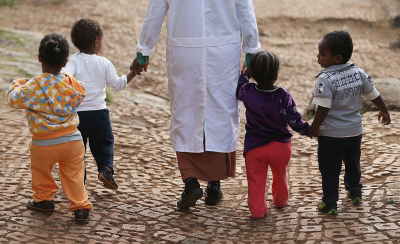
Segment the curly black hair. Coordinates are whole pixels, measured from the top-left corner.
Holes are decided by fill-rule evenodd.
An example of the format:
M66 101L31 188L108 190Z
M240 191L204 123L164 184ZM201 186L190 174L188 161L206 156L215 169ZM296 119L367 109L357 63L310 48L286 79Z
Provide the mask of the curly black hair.
M270 52L264 51L262 51L255 54L253 54L250 60L250 67L251 75L256 82L258 83L262 83L274 80L276 80L277 75L279 70L279 61L278 57L274 54Z
M327 46L331 53L331 55L341 55L343 59L342 63L347 63L350 59L352 55L353 49L353 44L352 39L349 33L345 31L339 30L337 31L333 31L326 34L322 39L326 41Z
M75 47L77 47L80 51L85 50L89 48L94 45L96 38L101 38L103 34L103 30L99 23L97 21L89 19L85 18L87 19L81 19L76 22L75 23L72 28L70 33L72 41Z
M52 34L48 34L41 40L39 48L39 54L41 62L51 67L62 68L66 61L69 55L69 45L67 39L62 36L53 32Z

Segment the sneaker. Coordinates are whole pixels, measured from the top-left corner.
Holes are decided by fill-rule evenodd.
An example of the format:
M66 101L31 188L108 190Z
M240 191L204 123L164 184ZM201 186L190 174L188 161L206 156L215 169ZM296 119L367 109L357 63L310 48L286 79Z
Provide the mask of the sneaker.
M33 199L30 199L27 204L27 208L35 211L38 212L46 214L50 214L54 213L55 209L54 200L50 201L41 201L36 203Z
M87 224L89 220L90 214L90 210L86 209L79 209L74 211L75 217L75 224Z
M360 187L356 187L358 188L352 188L347 191L347 198L352 199L350 200L354 203L358 203L362 202L362 191Z
M187 208L195 206L197 200L199 200L203 195L203 190L200 188L193 188L195 189L190 190L188 194L186 194L184 190L181 196L181 198L177 203L177 207L181 209L183 208Z
M215 190L208 187L207 187L205 191L205 203L208 205L214 205L218 203L222 197L222 195L223 195L221 190Z
M98 179L102 182L103 182L105 187L109 189L115 190L118 189L118 185L115 181L113 177L112 172L108 167L104 166L99 173Z
M326 214L331 215L336 215L337 213L337 201L331 202L326 203L322 201L318 204L318 210Z

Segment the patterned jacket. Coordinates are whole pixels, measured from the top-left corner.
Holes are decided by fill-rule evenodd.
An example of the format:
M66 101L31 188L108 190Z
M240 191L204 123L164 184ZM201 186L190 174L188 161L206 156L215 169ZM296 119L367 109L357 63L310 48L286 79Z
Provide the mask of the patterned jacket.
M82 83L78 81L68 73L63 73L68 77L61 79L49 73L44 73L40 76L37 76L29 80L22 79L14 80L7 95L8 103L12 108L21 109L26 109L27 118L30 131L34 137L31 138L39 140L49 139L71 134L77 131L77 127L79 124L79 119L76 110L85 97L85 89Z

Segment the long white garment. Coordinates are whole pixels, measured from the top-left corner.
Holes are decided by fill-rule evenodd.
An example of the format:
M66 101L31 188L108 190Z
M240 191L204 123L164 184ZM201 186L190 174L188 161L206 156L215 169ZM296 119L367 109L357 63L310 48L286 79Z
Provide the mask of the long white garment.
M162 24L166 14L168 11L167 28L168 33L166 54L167 58L168 86L170 99L171 115L170 132L171 142L174 150L180 152L198 153L206 151L211 151L225 153L234 152L237 148L237 137L239 129L240 119L239 103L235 96L237 81L240 72L241 42L243 37L242 49L246 53L254 53L260 51L258 32L252 0L150 0L142 28L140 39L135 49L147 57L153 52L158 40Z
M62 72L67 72L83 83L85 87L86 97L82 102L76 111L86 111L101 110L107 108L105 100L106 96L106 82L114 90L119 91L127 86L127 79L126 75L119 77L116 73L115 68L111 61L104 57L93 54L91 55L83 53L75 53L69 57L67 65L62 70Z

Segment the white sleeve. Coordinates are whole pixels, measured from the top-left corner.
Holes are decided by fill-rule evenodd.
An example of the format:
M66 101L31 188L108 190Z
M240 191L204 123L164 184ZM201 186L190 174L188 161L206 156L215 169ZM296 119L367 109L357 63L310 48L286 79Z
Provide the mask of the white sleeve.
M318 106L324 107L327 108L331 108L331 106L332 100L328 98L314 97L312 101L312 103Z
M116 71L114 65L110 62L112 61L106 60L108 61L106 65L105 79L107 83L113 90L118 91L122 90L123 89L127 86L127 79L126 75L124 75L120 77L116 74Z
M375 87L369 94L363 95L363 98L366 100L373 100L377 98L380 94L378 90L377 91Z
M158 41L162 25L163 22L169 7L166 0L150 0L148 6L145 18L142 25L140 37L136 47L136 51L142 53L143 56L149 56L154 50L154 48Z
M236 13L240 27L240 31L243 38L243 42L242 47L244 53L250 53L252 54L261 51L261 45L259 41L258 29L253 5L252 0L235 0Z
M62 68L61 72L65 72L71 74L73 76L75 76L75 70L76 72L75 66L75 62L73 60L69 59L65 67Z

